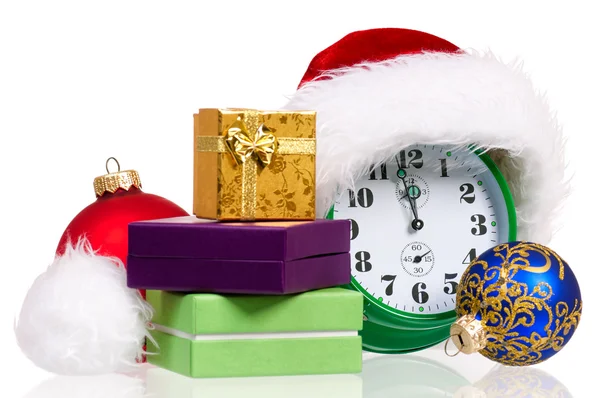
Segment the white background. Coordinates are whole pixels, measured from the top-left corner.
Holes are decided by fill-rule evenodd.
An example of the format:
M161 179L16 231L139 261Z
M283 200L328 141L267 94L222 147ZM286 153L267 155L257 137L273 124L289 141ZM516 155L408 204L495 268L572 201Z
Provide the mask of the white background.
M491 2L365 1L194 1L0 1L0 204L1 295L0 306L0 397L39 397L120 396L113 393L99 394L103 387L119 385L118 381L53 379L30 393L39 383L50 377L23 357L14 341L13 323L30 283L51 261L59 238L72 217L94 200L92 179L104 172L104 161L110 156L118 157L122 166L140 171L145 191L165 196L191 211L192 175L192 114L200 107L234 107L277 108L285 104L285 96L293 93L312 56L351 31L379 27L415 28L440 36L463 48L490 49L505 60L522 59L536 86L546 91L568 137L569 172L574 173L573 191L564 214L564 227L550 245L569 262L578 277L584 297L583 320L572 341L555 357L537 367L549 381L558 380L576 397L596 396L598 320L599 225L597 187L598 172L600 63L597 50L600 33L594 2L502 1ZM472 380L492 366L480 357L465 357L448 362L442 355L436 356ZM390 362L387 379L392 388L382 396L401 395L401 367ZM335 386L336 378L307 384L330 396L345 390ZM182 383L178 386L205 392L206 386ZM95 395L68 386L94 386ZM363 387L375 382L364 374ZM322 381L333 389L317 388ZM266 380L264 386L282 383ZM288 389L288 396L300 390Z

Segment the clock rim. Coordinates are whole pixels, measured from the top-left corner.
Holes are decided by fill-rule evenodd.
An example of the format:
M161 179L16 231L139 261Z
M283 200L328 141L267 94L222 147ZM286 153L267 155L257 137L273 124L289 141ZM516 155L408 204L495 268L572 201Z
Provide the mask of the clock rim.
M409 330L421 330L434 329L452 324L457 318L455 310L446 311L434 314L417 314L395 309L381 302L365 290L352 275L349 287L361 293L364 299L364 314L368 321L396 329ZM508 220L508 242L515 241L517 236L517 219L515 203L509 186L505 178L498 167L484 149L476 149L476 146L472 145L469 148L473 154L479 157L491 172L498 184L502 193L507 208ZM333 219L335 204L331 207L325 218L329 219Z

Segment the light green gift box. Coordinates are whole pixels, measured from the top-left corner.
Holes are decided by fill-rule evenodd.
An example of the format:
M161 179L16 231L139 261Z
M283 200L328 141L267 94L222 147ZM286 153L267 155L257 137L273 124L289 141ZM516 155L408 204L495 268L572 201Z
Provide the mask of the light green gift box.
M147 291L147 300L155 309L152 334L159 348L153 351L152 342L148 343L148 363L194 378L297 375L359 373L362 367L362 344L358 331L362 329L363 299L360 293L341 288L330 288L286 296L255 296L175 293L160 291Z

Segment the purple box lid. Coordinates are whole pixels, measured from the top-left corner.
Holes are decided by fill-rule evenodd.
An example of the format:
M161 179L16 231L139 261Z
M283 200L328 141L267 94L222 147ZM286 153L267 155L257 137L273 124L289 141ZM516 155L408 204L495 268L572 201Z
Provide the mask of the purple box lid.
M158 220L129 223L129 256L147 257L196 258L230 260L276 260L287 261L328 254L350 252L350 220L281 221L262 222L221 222L198 218L194 216L185 216Z

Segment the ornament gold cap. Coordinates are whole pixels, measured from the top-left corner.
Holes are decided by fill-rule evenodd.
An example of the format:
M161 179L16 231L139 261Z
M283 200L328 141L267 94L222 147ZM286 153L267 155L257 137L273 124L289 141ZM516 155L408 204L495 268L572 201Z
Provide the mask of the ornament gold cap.
M96 177L94 180L94 189L97 197L103 196L106 193L115 193L119 188L127 191L133 187L140 189L142 187L140 178L138 172L134 170L129 170L121 171L119 162L113 157L109 157L106 162L106 168L107 174L102 176ZM117 165L117 172L110 172L109 167L109 163L112 159Z
M472 315L464 315L458 319L455 323L451 325L450 332L450 338L459 351L466 354L470 354L482 350L486 345L486 334L481 322Z

